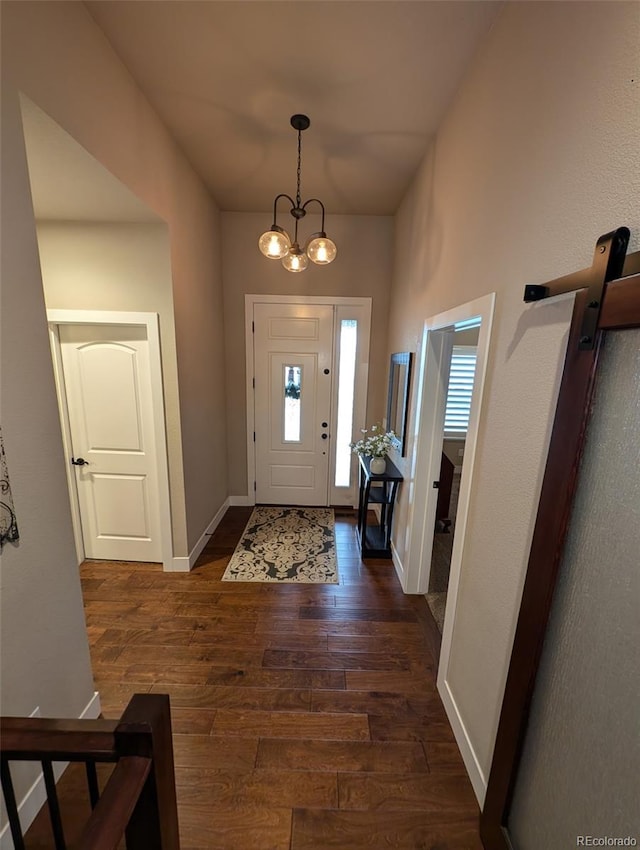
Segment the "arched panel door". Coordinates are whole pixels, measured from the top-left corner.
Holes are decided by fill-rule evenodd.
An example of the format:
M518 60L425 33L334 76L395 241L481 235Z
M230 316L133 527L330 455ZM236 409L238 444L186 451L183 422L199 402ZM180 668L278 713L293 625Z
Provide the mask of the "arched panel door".
M153 416L152 385L146 329L141 326L71 324L60 326L60 341L73 456L70 461L74 468L85 554L87 558L157 562L162 561L157 452Z

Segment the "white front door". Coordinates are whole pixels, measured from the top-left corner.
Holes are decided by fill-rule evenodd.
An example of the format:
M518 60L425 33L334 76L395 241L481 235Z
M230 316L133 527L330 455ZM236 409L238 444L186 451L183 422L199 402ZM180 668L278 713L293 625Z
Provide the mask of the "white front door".
M328 504L328 487L332 385L333 305L256 303L254 307L255 442L256 458L256 503L324 506Z
M156 444L154 433L149 347L145 328L137 326L81 325L60 325L60 342L75 472L85 554L89 558L115 560L162 561Z

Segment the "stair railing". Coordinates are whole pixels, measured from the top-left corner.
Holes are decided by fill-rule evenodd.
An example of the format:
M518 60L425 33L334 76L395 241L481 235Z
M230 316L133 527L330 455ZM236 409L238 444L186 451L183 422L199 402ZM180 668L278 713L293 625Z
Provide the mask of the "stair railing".
M84 762L92 811L78 842L74 842L74 850L115 850L125 836L128 850L179 850L178 826L169 697L161 694L136 694L132 698L119 721L99 720L67 720L5 717L0 719L0 763L2 788L15 850L25 849L9 762L22 761L41 761L55 850L67 850L52 762ZM96 763L115 763L115 768L100 794Z

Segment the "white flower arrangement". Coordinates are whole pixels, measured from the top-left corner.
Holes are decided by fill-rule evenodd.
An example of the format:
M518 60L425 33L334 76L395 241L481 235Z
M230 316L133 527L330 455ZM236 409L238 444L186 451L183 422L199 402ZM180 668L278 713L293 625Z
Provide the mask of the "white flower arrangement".
M351 450L360 456L375 457L382 458L386 457L393 446L396 436L393 431L383 432L381 426L377 424L367 429L361 429L361 432L364 436L356 442L350 444Z

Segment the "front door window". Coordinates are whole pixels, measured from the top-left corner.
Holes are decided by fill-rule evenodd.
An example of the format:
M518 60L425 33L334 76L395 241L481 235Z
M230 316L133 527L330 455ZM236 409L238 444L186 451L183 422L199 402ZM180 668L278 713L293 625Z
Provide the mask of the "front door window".
M284 442L300 442L302 375L302 366L285 365L283 370L284 376L284 409L283 413L284 431Z

